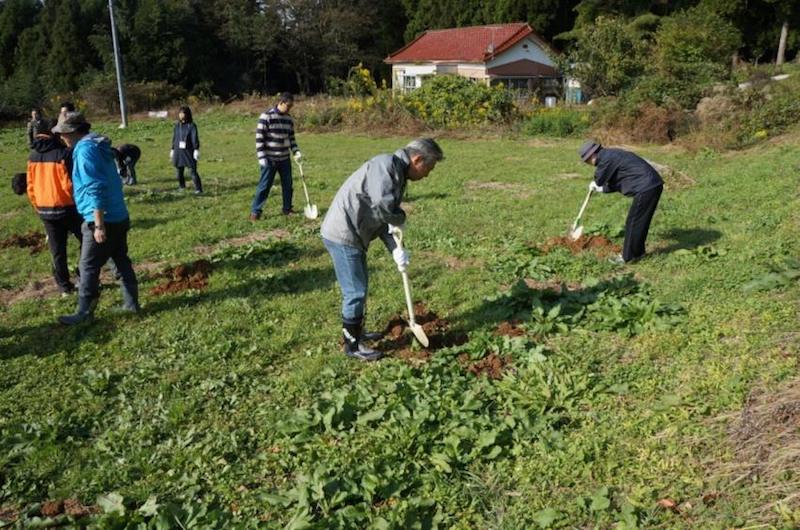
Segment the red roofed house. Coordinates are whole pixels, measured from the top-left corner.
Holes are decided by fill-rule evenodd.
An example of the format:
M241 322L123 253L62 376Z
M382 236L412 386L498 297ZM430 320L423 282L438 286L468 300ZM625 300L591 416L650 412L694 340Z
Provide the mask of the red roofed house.
M386 58L385 62L392 65L392 85L394 89L408 91L420 87L425 78L433 75L456 74L487 84L502 83L509 88L533 90L538 89L541 97L561 94L561 77L552 58L558 53L525 22L426 31L411 42Z

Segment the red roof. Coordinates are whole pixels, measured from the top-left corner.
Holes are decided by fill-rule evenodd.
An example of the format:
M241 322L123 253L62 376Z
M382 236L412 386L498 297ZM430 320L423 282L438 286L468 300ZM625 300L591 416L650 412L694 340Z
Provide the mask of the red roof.
M493 56L504 51L529 35L533 35L543 42L527 23L501 24L426 31L414 40L385 59L386 63L429 61L485 62Z

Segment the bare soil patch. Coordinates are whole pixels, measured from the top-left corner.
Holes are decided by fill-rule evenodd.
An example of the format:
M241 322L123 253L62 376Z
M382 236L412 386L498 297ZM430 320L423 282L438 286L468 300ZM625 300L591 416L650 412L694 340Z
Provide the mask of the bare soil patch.
M570 180L587 179L587 181L589 177L578 173L561 173L556 175L556 178L563 180Z
M573 240L567 236L554 237L547 240L540 247L543 252L549 252L556 247L562 247L566 248L576 255L586 251L592 251L599 255L608 255L621 252L621 246L614 243L606 237L597 235L584 235L576 240Z
M152 288L150 293L157 296L176 293L191 289L199 290L207 287L212 268L211 263L206 260L198 260L192 263L179 265L168 269L160 276L166 278L166 281Z
M12 522L16 521L19 517L19 509L9 506L5 506L0 508L0 521L8 522Z
M677 190L687 188L696 185L697 183L696 179L695 179L684 172L677 170L667 165L658 163L651 160L645 160L660 173L664 181L665 188L669 190Z
M16 234L0 242L0 248L9 248L13 247L29 249L30 254L35 254L45 249L46 245L46 239L44 234L39 232L31 231L24 234Z
M463 354L458 358L467 371L478 377L485 375L487 378L495 380L502 378L509 365L509 363L502 357L492 353L476 362L470 362L466 354Z
M40 510L41 514L46 517L55 517L64 514L78 518L93 514L100 513L101 509L97 506L89 506L83 505L78 499L71 499L51 501L44 502Z
M429 348L412 349L413 336L408 327L407 320L399 315L391 317L384 331L385 338L376 346L379 350L392 353L405 360L415 363L427 361L435 350L447 347L464 344L468 339L467 334L450 331L450 323L446 320L440 318L419 301L414 307L416 324L421 325L429 340Z
M521 322L515 319L515 320L501 322L496 328L494 332L495 335L503 336L516 337L525 335L525 330L520 326Z

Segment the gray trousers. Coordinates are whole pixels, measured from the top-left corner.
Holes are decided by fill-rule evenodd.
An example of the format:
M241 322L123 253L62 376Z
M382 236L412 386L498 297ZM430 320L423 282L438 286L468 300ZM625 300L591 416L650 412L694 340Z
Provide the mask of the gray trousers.
M127 234L131 224L128 219L117 223L105 222L106 232L106 241L101 244L97 243L94 238L94 223L84 222L81 227L82 235L82 243L80 261L80 275L79 296L92 299L99 297L99 279L101 268L109 259L113 259L122 284L122 289L131 292L138 292L138 282L128 254Z

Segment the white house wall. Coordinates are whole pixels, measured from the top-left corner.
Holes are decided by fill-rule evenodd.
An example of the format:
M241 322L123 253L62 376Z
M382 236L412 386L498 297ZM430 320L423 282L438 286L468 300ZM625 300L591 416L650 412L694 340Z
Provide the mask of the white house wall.
M530 38L526 38L519 42L511 48L497 56L487 64L488 68L492 68L517 61L527 59L542 64L555 67L555 63L545 51L540 44ZM527 50L522 46L526 44L528 45Z

